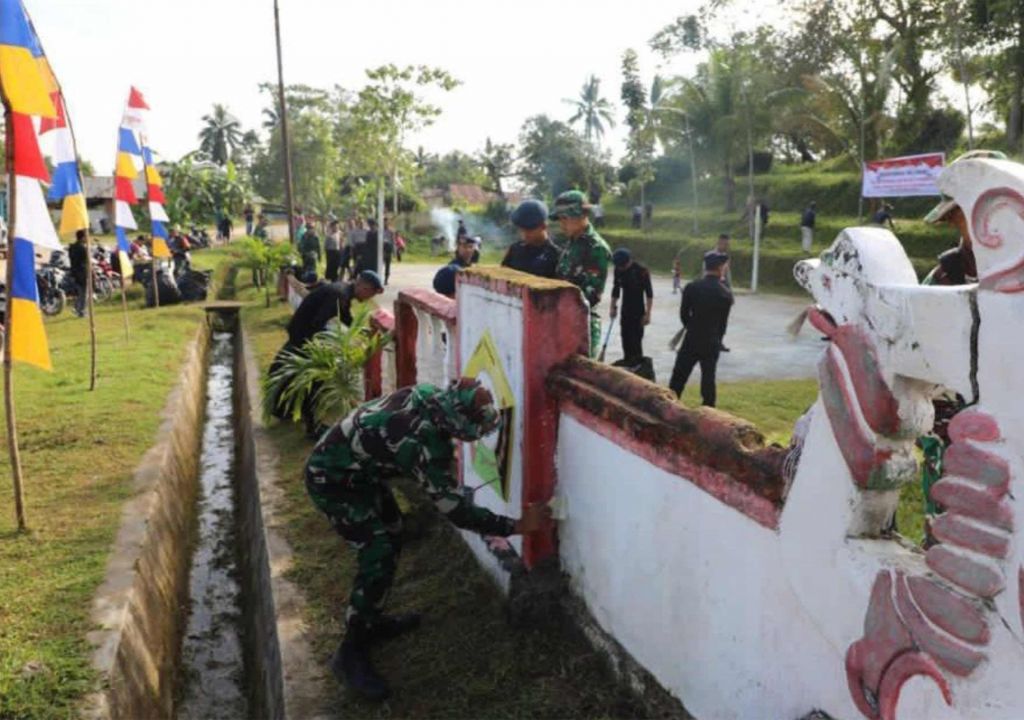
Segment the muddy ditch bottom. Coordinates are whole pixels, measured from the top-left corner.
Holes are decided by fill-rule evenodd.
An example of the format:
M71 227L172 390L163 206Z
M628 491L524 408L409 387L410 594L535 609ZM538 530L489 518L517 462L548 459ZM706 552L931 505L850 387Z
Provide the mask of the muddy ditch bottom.
M234 380L234 337L232 333L217 332L212 335L207 385L206 417L201 448L196 542L189 574L189 614L181 649L176 717L182 720L196 718L225 719L249 717L242 636L237 534L235 528L235 436L233 402Z

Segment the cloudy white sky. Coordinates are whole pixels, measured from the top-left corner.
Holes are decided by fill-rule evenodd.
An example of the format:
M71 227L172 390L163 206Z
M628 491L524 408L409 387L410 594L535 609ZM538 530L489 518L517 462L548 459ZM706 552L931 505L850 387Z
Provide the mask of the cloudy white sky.
M355 2L332 0L281 0L286 82L357 89L364 83L364 69L389 62L437 65L451 71L464 85L439 99L444 113L433 127L411 142L434 152L478 150L489 136L498 141L513 142L524 119L540 112L567 119L571 109L561 99L575 96L590 72L601 78L605 95L618 103L621 55L629 46L638 50L647 81L657 71L689 71L697 58L680 56L667 66L647 48L648 38L676 17L694 11L700 0L553 0L472 0L379 0ZM202 115L216 102L225 103L247 128L259 126L261 108L267 104L257 85L276 78L272 0L24 0L65 92L83 156L102 174L113 165L117 127L130 84L142 88L153 110L149 129L153 148L172 160L195 148ZM741 23L762 12L766 3L742 0L734 17ZM613 148L621 150L622 128L609 139Z

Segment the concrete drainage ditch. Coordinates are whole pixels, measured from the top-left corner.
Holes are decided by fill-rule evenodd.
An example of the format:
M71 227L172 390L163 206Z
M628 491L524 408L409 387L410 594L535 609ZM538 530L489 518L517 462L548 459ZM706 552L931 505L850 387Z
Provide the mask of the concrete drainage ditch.
M93 663L102 676L103 689L89 698L85 715L96 718L246 718L314 717L322 714L329 692L302 632L300 595L283 576L290 565L291 551L276 530L276 461L261 438L263 432L249 395L257 390L255 366L238 320L239 304L213 303L190 348L179 384L169 399L158 440L135 473L133 498L128 502L104 583L94 601L94 619L100 629L89 636L95 648Z

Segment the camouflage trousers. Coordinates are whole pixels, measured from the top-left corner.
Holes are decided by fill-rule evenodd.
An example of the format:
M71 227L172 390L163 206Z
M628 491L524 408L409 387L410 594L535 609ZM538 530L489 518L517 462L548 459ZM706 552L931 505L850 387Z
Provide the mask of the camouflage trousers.
M370 625L381 615L393 582L401 549L402 516L399 507L390 489L381 483L355 478L327 483L317 482L320 471L306 469L306 488L313 502L328 518L332 526L357 552L357 572L352 585L346 617L347 622L357 619Z
M595 310L592 309L590 315L590 358L596 358L600 352L602 341L602 323L600 314Z

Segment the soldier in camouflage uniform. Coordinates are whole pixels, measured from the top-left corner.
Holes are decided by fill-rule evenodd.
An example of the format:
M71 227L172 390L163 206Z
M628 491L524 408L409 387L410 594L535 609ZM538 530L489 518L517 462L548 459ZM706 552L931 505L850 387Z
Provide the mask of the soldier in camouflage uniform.
M331 668L338 679L366 697L377 700L388 697L388 684L370 665L369 648L373 642L394 637L419 626L419 615L384 616L383 607L392 584L401 547L401 515L386 478L407 475L417 480L438 507L456 526L490 536L506 536L539 530L550 514L545 505L525 507L522 520L500 516L473 504L468 496L459 491L455 477L455 439L473 441L497 429L500 417L489 391L475 380L461 379L445 390L426 384L411 386L363 405L322 435L306 464L305 485L314 504L326 514L335 530L358 551L358 568L346 613L347 634L331 661Z
M591 357L596 354L601 341L601 319L597 308L606 284L611 255L608 245L589 222L590 207L581 191L567 191L558 196L549 218L558 221L562 232L569 242L563 251L557 267L558 277L575 285L581 289L590 308Z

